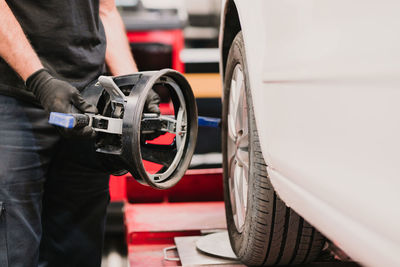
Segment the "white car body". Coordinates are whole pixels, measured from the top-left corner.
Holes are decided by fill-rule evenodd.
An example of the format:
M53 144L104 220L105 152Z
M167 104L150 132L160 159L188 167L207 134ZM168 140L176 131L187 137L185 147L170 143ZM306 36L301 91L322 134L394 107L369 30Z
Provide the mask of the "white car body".
M369 266L400 266L400 1L392 0L379 1L373 0L273 0L231 1L225 0L223 4L220 45L222 54L226 53L225 35L230 29L226 25L231 16L225 17L229 5L235 4L244 38L248 69L257 126L263 153L271 180L279 196L291 207L333 241L355 260Z

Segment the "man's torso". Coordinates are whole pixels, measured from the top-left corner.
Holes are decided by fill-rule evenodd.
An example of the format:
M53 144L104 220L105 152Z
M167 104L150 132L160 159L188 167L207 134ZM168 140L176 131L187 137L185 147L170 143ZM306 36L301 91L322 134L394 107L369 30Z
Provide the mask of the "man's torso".
M98 77L104 70L104 66L106 43L104 30L99 17L99 0L7 0L7 3L13 12L43 64L47 68L58 78L62 79L81 89L88 83ZM24 90L24 82L11 68L4 60L0 58L0 94L4 94L26 99L33 99L32 94Z

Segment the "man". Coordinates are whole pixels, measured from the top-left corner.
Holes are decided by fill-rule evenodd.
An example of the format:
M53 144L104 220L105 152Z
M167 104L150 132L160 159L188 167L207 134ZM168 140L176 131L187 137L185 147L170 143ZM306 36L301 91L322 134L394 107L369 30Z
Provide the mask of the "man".
M72 111L73 106L81 112L97 113L96 107L85 102L78 91L104 72L104 62L113 76L137 72L137 68L131 54L122 21L112 0L0 0L0 267L37 266L100 266L106 208L109 201L108 175L96 158L93 143L93 130L89 127L77 130L60 132L47 123L48 113L54 111L67 113Z

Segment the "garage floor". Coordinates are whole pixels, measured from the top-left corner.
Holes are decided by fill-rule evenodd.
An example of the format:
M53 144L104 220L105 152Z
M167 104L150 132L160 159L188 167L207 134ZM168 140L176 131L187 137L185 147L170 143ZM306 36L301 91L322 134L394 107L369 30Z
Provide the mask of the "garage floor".
M175 203L125 204L125 211L126 239L128 243L128 255L118 258L117 251L111 251L103 261L103 267L132 266L144 267L155 266L244 266L233 261L228 261L206 255L197 250L194 242L201 236L208 233L212 233L218 230L226 229L224 209L224 203L220 201L215 202L197 202ZM343 267L352 266L360 266L352 262L338 262L331 254L332 249L330 248L323 253L318 261L306 266L339 266ZM172 259L167 261L165 257ZM170 250L165 251L166 247Z
M202 234L202 231L220 229L225 229L226 227L223 202L193 202L191 203L168 203L146 204L132 204L127 206L125 212L129 246L128 245L129 253L128 259L131 266L180 266L180 262L168 261L164 260L164 253L163 249L167 247L175 246L174 238L185 236L198 236Z

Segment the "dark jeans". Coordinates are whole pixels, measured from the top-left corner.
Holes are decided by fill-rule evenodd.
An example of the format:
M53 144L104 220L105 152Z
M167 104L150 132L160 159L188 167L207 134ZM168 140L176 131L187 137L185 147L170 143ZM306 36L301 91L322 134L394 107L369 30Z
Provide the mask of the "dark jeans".
M96 155L91 141L68 140L61 138L56 129L47 123L48 116L43 110L31 104L20 101L13 98L0 95L0 267L51 266L59 267L66 266L100 266L107 204L109 203L108 175L102 170L102 166L96 159Z

